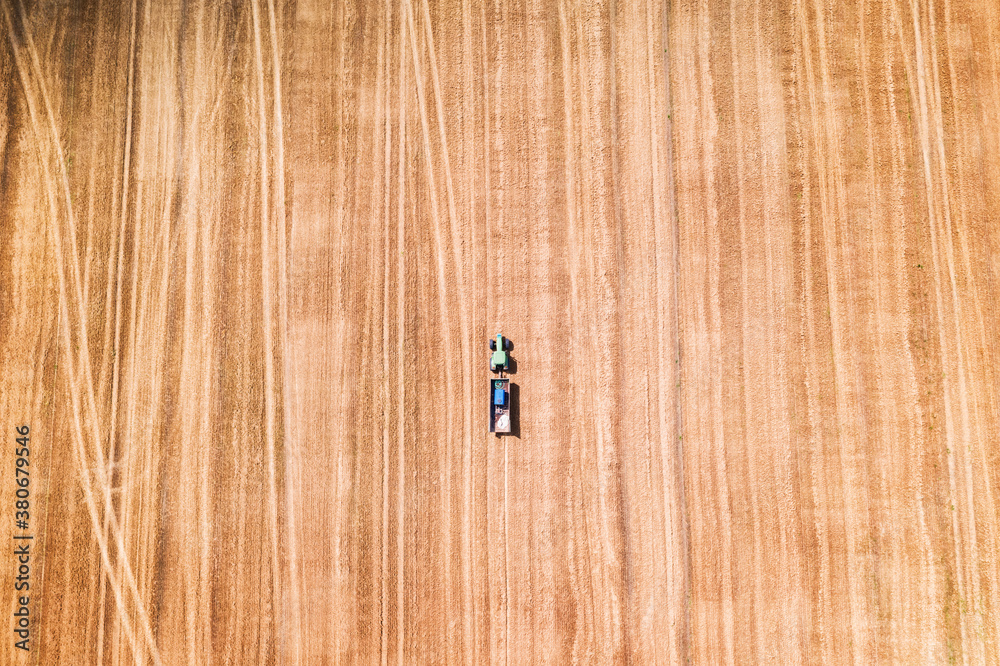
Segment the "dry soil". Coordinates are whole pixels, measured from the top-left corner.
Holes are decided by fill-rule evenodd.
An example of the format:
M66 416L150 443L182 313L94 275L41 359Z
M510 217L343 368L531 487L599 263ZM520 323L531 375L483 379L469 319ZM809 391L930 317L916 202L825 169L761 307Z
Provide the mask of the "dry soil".
M1000 627L1000 308L1000 7L995 0L633 0L346 0L116 1L0 0L0 469L1 662L15 664L628 663L999 663ZM513 340L515 436L488 434L488 339L499 332ZM30 533L30 652L15 649L15 538ZM30 425L30 514L28 530L15 526L15 426Z

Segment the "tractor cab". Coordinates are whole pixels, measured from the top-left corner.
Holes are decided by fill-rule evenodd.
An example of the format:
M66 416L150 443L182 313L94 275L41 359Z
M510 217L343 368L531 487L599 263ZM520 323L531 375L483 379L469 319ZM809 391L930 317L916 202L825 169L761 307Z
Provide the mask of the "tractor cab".
M507 352L510 348L510 342L498 333L495 339L491 339L490 344L490 348L493 352L490 360L490 368L492 372L507 371L509 368L509 357Z

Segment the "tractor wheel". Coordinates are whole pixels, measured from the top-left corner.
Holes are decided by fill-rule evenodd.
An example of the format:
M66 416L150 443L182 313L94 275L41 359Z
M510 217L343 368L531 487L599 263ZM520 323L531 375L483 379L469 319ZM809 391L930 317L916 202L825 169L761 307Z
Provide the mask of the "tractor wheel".
M503 342L504 350L507 351L511 351L513 346L511 341L507 338L503 338Z
M493 338L491 338L489 344L490 350L492 351L496 351L496 340Z

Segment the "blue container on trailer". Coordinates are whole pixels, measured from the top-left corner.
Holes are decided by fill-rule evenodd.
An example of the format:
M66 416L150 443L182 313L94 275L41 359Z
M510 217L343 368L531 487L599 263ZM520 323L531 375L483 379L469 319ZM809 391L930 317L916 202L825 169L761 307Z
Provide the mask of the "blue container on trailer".
M494 397L493 401L494 405L498 405L502 406L505 402L505 391L501 388L494 388Z

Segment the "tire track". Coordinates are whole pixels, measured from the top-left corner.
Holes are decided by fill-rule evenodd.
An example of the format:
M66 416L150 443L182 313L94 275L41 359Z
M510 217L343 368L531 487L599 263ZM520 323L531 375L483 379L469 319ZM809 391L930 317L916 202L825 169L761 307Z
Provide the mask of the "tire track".
M102 534L98 541L104 567L111 581L121 619L134 654L136 654L136 641L126 614L121 586L112 572L110 555L103 534L90 478L84 446L84 426L81 420L79 398L77 394L76 360L71 352L72 344L63 250L59 230L59 210L56 201L55 186L46 157L40 153L39 157L45 177L45 184L52 220L49 226L52 230L59 278L60 316L68 362L69 383L76 436L74 449L94 532ZM64 168L65 163L37 54L30 34L25 30L24 35L31 62L31 72L37 80L38 87L55 147L55 156L61 166L62 183L70 231L70 248L73 258L71 279L76 288L78 316L81 331L88 331L85 311L82 306L82 296L74 230L75 225L67 180ZM111 513L111 526L120 560L124 565L126 581L142 625L143 635L149 646L154 663L161 664L148 619L137 588L115 515ZM108 487L94 399L87 338L84 333L81 340L85 382L87 387L87 408L94 433L94 447L98 453L97 472L99 487ZM44 146L43 131L39 125L34 93L14 38L14 27L10 8L5 1L2 8L10 37L11 50L14 57L29 109L36 139ZM28 23L23 6L19 4L18 8L21 25L26 28Z
M480 252L484 246L480 233L475 202L481 191L483 179L481 163L475 147L478 129L476 122L478 115L475 80L484 78L484 72L477 72L477 62L473 53L474 20L471 0L462 0L461 14L462 18L461 52L462 74L462 169L471 171L466 190L465 218L470 226L469 249L471 281L473 285L482 284ZM473 430L479 421L469 412L467 438L463 457L464 473L463 555L465 559L466 613L469 618L466 634L471 642L471 659L474 664L484 660L483 636L488 633L482 628L487 614L479 610L488 607L476 571L482 549L476 546L484 540L477 534L481 525L477 518L476 486L477 482L475 468L485 468L486 460L472 438ZM484 299L473 292L470 307L473 322L485 322ZM472 327L474 338L481 340L488 336L484 323ZM469 400L467 409L471 410L474 400L471 390L466 394ZM474 382L474 372L469 367L468 382Z
M212 441L211 412L207 406L212 404L212 370L215 348L212 331L218 327L214 317L216 306L216 292L211 276L217 274L214 259L217 254L216 240L219 212L213 201L208 207L207 213L197 216L201 234L201 341L201 364L198 370L201 381L201 400L196 442ZM197 447L195 462L198 471L196 505L197 510L198 564L198 610L196 644L201 655L215 655L212 625L212 603L213 597L211 584L213 527L209 513L212 497L209 486L209 480L213 467L213 461L209 451L204 447ZM205 23L209 21L205 16L205 5L200 5L195 36L196 53L203 53ZM212 106L207 96L199 95L200 101L195 113L194 131L200 134L203 126L203 110ZM197 80L207 76L197 64L194 75ZM207 154L202 157L196 148L200 163L211 161ZM198 183L203 178L197 169ZM199 65L204 58L198 58Z
M879 439L890 442L899 441L898 429L890 421L896 416L889 397L898 392L889 390L886 375L881 360L889 356L883 343L887 336L883 330L882 313L889 309L889 303L882 298L886 280L880 268L884 263L881 249L887 245L882 227L875 224L870 263L874 277L874 308L868 317L868 324L874 332L878 359L874 369L876 393L882 398L877 404L875 421ZM865 122L865 155L864 160L866 197L865 206L875 220L882 218L881 194L875 171L876 153L873 126L873 105L868 63L874 59L869 53L865 8L865 2L860 2L858 8L859 41L858 46L863 107ZM900 634L899 617L903 612L892 595L888 602L890 609L889 629L885 629L880 619L876 648L882 645L892 645L892 637ZM894 456L888 455L889 460L878 466L879 494L886 493L892 498L891 467L895 467ZM891 595L902 588L899 570L891 568L888 573L891 583ZM891 517L879 515L880 520L887 518L890 525L886 530L890 533L902 532ZM898 544L890 538L890 560L900 557ZM884 574L878 561L875 566L875 575L880 577ZM900 655L889 653L889 658L898 660ZM884 661L886 655L875 654ZM882 417L886 412L890 412L888 419ZM882 485L889 485L883 491ZM894 366L889 369L899 371Z
M398 191L396 240L399 251L397 259L397 366L398 406L397 477L398 481L396 515L397 526L396 545L396 589L397 663L405 664L406 614L405 596L406 580L406 555L405 542L406 514L406 444L405 411L406 399L405 362L406 317L405 308L406 271L405 255L402 249L406 247L405 213L404 200L406 190L405 169L407 150L406 124L408 111L407 98L402 91L408 90L409 70L406 59L407 23L403 16L404 10L400 7L399 48L398 52L399 72L398 120L399 130L397 187Z
M386 412L386 405L378 402L378 387L385 383L375 350L377 337L381 337L378 314L383 306L379 301L385 267L377 258L383 251L377 242L376 224L381 218L385 192L378 189L381 182L377 158L386 135L383 131L385 109L382 105L382 91L386 86L383 71L384 54L381 49L385 27L378 14L364 24L365 46L361 60L365 72L374 65L374 86L360 103L372 106L371 121L357 131L360 151L369 158L364 167L355 170L355 184L362 200L357 215L371 220L363 233L367 245L364 269L370 276L358 298L363 304L364 329L360 342L360 394L372 397L370 406L361 409L362 418L372 423L371 435L360 440L355 462L356 512L366 514L366 527L357 536L354 565L358 570L359 588L366 579L371 581L371 590L359 597L359 604L364 611L359 614L357 632L359 643L357 653L361 658L373 660L380 650L381 635L377 572L380 565L377 500L379 489L377 473L381 460L376 422L379 411ZM364 182L370 183L370 190L361 189Z
M275 422L279 408L275 406L275 393L280 391L275 376L274 357L280 350L276 349L274 338L274 298L272 282L272 264L275 260L271 242L271 210L269 176L268 126L265 108L267 98L265 89L261 22L257 0L251 0L258 99L258 128L260 180L260 204L262 256L261 274L262 278L264 369L265 437L267 463L268 493L267 499L271 542L271 567L273 608L283 608L282 598L283 588L281 560L279 553L279 544L277 470L277 426ZM298 636L293 636L293 641L298 651ZM284 218L278 220L284 229ZM285 410L283 401L280 410Z
M934 179L931 165L930 126L925 57L917 8L910 2L910 9L913 25L916 59L916 79L918 94L918 121L919 139L929 220L928 225L930 233L936 313L939 324L938 335L942 358L942 365L950 369L952 365L950 347L944 328L946 317L943 294L938 275L943 271L938 230L940 212L934 190ZM958 493L954 447L955 431L951 386L946 370L943 383L943 398L945 414L945 431L949 486L949 496L954 503ZM958 598L966 599L966 576L967 568L964 561L964 552L957 512L953 511L951 517L953 548L957 572ZM962 647L968 644L966 622L960 617L958 621ZM954 284L953 266L948 262L947 268L950 280Z
M979 543L974 497L974 473L970 457L973 447L973 440L982 442L977 426L978 421L970 414L969 395L969 375L973 372L968 356L967 343L963 344L962 323L968 319L963 313L963 299L959 292L956 270L960 270L955 257L954 239L956 235L965 243L965 229L961 222L961 210L957 221L952 218L952 188L944 141L944 122L941 84L939 75L938 48L932 48L931 55L934 78L935 103L934 108L938 161L940 170L947 256L949 268L957 353L959 405L962 422L962 454L965 480L966 525L971 555L967 573L971 588L971 600L963 598L964 618L970 613L979 614L978 606L983 598L979 579L974 570L980 568ZM951 52L948 6L946 2L945 33L943 38L937 34L934 6L929 6L930 43L937 45L944 40L949 71L950 96L953 101L956 93L954 62ZM976 661L985 659L982 641L972 641L968 652L963 641L963 658L970 656ZM972 306L979 312L974 282L967 273L963 282L971 286ZM977 635L982 635L982 627L969 629ZM959 160L961 156L957 155L954 159ZM958 224L962 229L956 231Z
M291 636L289 640L292 651L291 663L299 665L303 661L302 592L303 581L299 566L302 556L299 544L300 539L298 514L301 506L301 460L293 415L296 393L291 368L295 368L294 349L289 343L288 330L289 313L288 284L288 215L286 205L284 116L283 112L284 96L282 90L279 39L274 0L267 0L271 56L275 174L277 234L278 347L282 355L282 399L281 413L283 428L282 446L285 465L285 514L288 525L287 529L288 547L287 554L291 615Z
M350 654L351 644L343 645L348 623L356 613L354 600L349 597L350 567L344 567L344 542L350 535L345 533L348 520L344 518L334 518L331 538L334 566L333 576L335 588L333 598L336 605L349 607L352 612L344 615L333 614L333 654ZM334 257L330 258L332 288L336 294L333 303L343 308L345 289L341 278L344 274L345 253L341 250L344 246L345 205L334 205L332 213L334 223L329 235L330 246L337 249ZM335 201L345 201L347 196L345 165L345 113L343 96L334 96L331 113L335 118L335 155L338 161L333 165L332 185ZM340 3L331 9L332 31L336 40L334 54L336 63L332 80L344 87L346 79L346 42L343 33L347 3ZM342 416L347 398L346 364L341 361L336 366L336 385L338 389L337 406L333 429L342 436L346 419ZM345 496L351 491L344 479L344 452L339 448L335 459L336 481L334 497L338 507L348 506ZM345 322L337 321L336 347L341 348L345 342Z
M698 112L688 152L702 170L689 176L678 170L678 182L685 182L689 178L703 188L702 201L692 201L685 207L683 193L678 196L678 224L690 214L707 222L703 238L691 238L690 255L698 268L704 266L705 276L686 290L685 265L678 256L680 291L677 302L678 331L682 330L680 320L683 304L689 299L698 299L698 292L706 293L707 308L699 304L694 326L706 330L707 345L699 344L695 337L682 346L681 385L689 384L697 388L679 394L684 406L699 397L711 404L709 420L696 414L683 416L684 431L678 436L688 436L688 441L682 445L684 468L691 470L692 498L711 494L712 503L702 507L696 499L690 506L693 551L701 550L710 530L705 523L712 514L721 518L722 546L716 566L721 580L706 580L693 570L691 576L691 599L688 604L693 615L701 612L699 589L714 584L722 606L722 621L716 625L717 638L708 638L710 626L702 619L692 631L693 652L696 661L712 659L705 651L711 645L720 645L723 661L732 662L736 653L736 596L733 558L734 528L730 511L733 501L729 478L731 474L723 444L725 440L722 333L720 216L717 198L719 179L715 166L719 150L719 122L710 48L712 43L709 3L704 1L696 8L691 27L694 45L673 47L697 53L684 69L697 79L688 84L693 90L675 106L679 113L690 105ZM683 257L686 233L681 228L679 251ZM684 137L689 129L677 124L677 138ZM700 377L709 377L708 388L698 381ZM698 197L692 187L691 195Z
M906 263L903 221L903 201L906 194L902 179L904 143L899 128L899 113L895 104L896 94L889 95L890 115L895 120L889 124L892 130L894 151L892 170L893 184L897 194L897 206L893 218L899 221L894 230L894 246L900 250L896 252L896 270L902 270ZM930 604L926 599L920 606L942 607L941 593L938 587L932 559L933 549L925 507L928 501L924 483L919 478L914 489L917 499L917 515L924 556L922 566L925 581L929 587L928 594ZM890 3L893 28L900 41L900 54L904 64L904 72L907 76L906 89L911 91L913 77L906 56L907 51L903 41L902 26L895 1ZM916 364L909 344L905 344L908 378L904 385L908 387L908 403L918 408ZM922 413L917 408L917 424L910 429L910 440L916 442L916 468L922 470L925 466L925 457L919 434L924 431L925 425ZM913 320L904 285L896 294L897 301L902 302L905 308L905 322ZM891 63L886 59L886 75L891 94L895 91L895 79ZM921 624L923 635L928 636L932 634L928 615L924 615ZM926 642L924 654L925 660L933 660L933 643ZM905 336L905 327L901 331Z
M499 37L501 21L494 16L500 6L494 2L487 20L487 3L483 2L481 13L484 84L484 141L485 183L488 196L488 204L483 214L485 222L485 248L488 257L498 257L495 262L486 262L487 284L502 284L506 262L503 244L493 242L493 230L498 227L503 228L505 219L503 202L507 191L506 164L503 140L503 117L500 111L502 70L498 64L495 71L491 71L492 64L504 62L506 54L505 42ZM503 641L503 664L509 664L510 610L510 554L508 534L508 459L505 440L501 457L494 454L487 463L487 492L490 498L499 495L499 500L492 503L487 500L487 521L490 507L495 505L500 519L489 522L487 529L488 539L497 530L503 546L501 575L489 575L489 596L492 601L494 588L498 588L496 596L499 600L491 609L490 662L498 662L500 649L498 642ZM487 314L492 315L498 323L506 314L503 301L490 289L486 297ZM491 176L496 152L498 177L495 182ZM491 46L487 26L493 27L494 50ZM491 553L487 557L490 563L500 559L500 555ZM501 624L502 613L502 629L492 632L492 623ZM496 95L491 94L491 86L496 86ZM500 473L489 474L499 467ZM494 112L498 118L492 123ZM497 476L502 476L502 481L495 480ZM490 528L498 523L500 527Z
M839 302L841 290L835 267L840 265L836 250L837 236L835 226L829 222L834 213L843 220L839 192L842 170L837 161L840 149L833 132L835 125L831 115L832 98L828 85L829 69L825 46L826 39L822 18L823 8L814 2L813 7L816 14L816 51L818 55L820 72L816 75L811 62L813 47L804 11L800 16L800 28L804 40L806 84L809 91L809 106L813 136L822 154L833 154L835 162L832 188L825 168L818 168L818 182L823 252L828 293L828 313L831 326L832 362L835 385L834 397L835 415L838 431L845 426L845 402L850 402L853 394L844 377L843 362L836 359L844 356L844 341L836 323L842 320ZM851 573L859 570L853 554L857 549L850 545L845 552L849 604L844 611L848 615L851 637L849 645L860 647L864 645L860 635L861 629L857 615L861 609ZM849 537L857 526L857 522L847 510L847 505L854 506L853 498L844 497L845 534ZM838 464L841 474L839 487L843 495L853 479L845 479L843 460L838 449ZM817 77L819 92L823 97L822 105L817 101ZM829 202L831 189L834 189L834 203ZM823 479L823 487L831 485L827 477ZM819 124L822 115L822 130ZM815 349L815 344L810 344L810 348ZM852 659L857 658L852 650Z
M778 521L773 547L779 551L779 587L783 608L779 611L787 617L801 618L805 615L801 604L804 594L798 575L802 568L802 562L797 553L803 538L796 528L794 449L791 427L788 356L790 351L788 340L789 318L783 314L791 298L787 287L790 283L787 267L795 266L791 246L790 217L787 202L780 194L788 191L788 182L774 174L787 174L787 140L785 132L786 118L780 81L776 76L777 67L764 36L760 3L754 5L753 39L756 98L755 120L760 138L759 180L763 183L762 201L758 205L764 230L764 280L761 289L766 291L768 333L757 335L770 345L763 367L762 379L773 378L778 388L767 393L764 431L767 441L774 442L768 463L763 470L766 482L774 490ZM781 631L773 628L769 637L775 652L784 653L787 659L802 660L804 653L801 620ZM778 23L772 14L766 17L768 26Z
M672 114L674 107L671 84L670 31L673 23L668 17L668 4L660 5L660 44L664 47L662 82L656 84L654 48L656 30L654 4L648 1L646 27L648 74L652 90L664 90L663 107L658 113L665 116L663 137L651 131L652 179L652 205L654 221L666 220L672 232L667 242L659 232L662 225L654 223L654 243L658 250L655 257L657 308L658 349L668 348L664 332L672 326L670 344L676 357L673 378L678 385L682 377L682 338L679 297L681 267L680 254L680 227L673 141L674 136ZM670 641L670 661L691 660L691 631L690 602L692 590L691 535L686 486L682 391L670 392L664 372L658 374L657 398L659 413L659 461L663 482L664 542L679 527L681 533L680 556L670 559L666 569L672 580L680 579L680 596L674 596L669 606L667 626L676 627L677 640ZM664 437L669 437L674 444L673 477L667 477ZM667 399L674 395L673 428L668 427ZM673 255L668 262L661 257L661 249L669 242ZM667 487L676 487L676 508L667 499ZM654 96L650 95L650 125L655 128L660 124L653 118ZM666 166L665 175L659 171L661 145ZM669 308L665 307L663 294L669 294ZM672 283L669 288L662 284L667 275ZM672 271L660 270L660 266L670 266ZM666 202L660 202L660 196L665 196ZM672 309L672 318L666 311ZM664 552L670 553L669 545Z
M128 211L128 190L131 160L135 53L136 49L136 28L137 8L134 0L131 4L126 95L126 122L121 175L121 193L119 213L119 239L124 239L126 218ZM118 246L115 309L115 332L112 355L114 359L112 372L111 411L108 443L111 465L116 460L118 391L121 372L120 363L121 356L114 351L121 349L121 324L122 316L121 301L122 271L124 248L124 240L120 240ZM99 607L100 625L98 629L98 663L103 662L103 625L105 614L106 575L102 571ZM109 538L109 517L114 510L111 495L110 483L105 489L104 521L102 525L105 541ZM87 282L92 244L87 240L87 257L84 272L83 298L87 299ZM92 230L95 222L91 204L88 208L88 236ZM99 379L98 394L103 394L104 376ZM102 373L107 366L105 353L101 363ZM111 346L105 341L105 349ZM106 331L110 332L110 327L106 325ZM108 279L109 288L113 282ZM134 313L134 306L129 312Z
M610 609L604 607L609 596L606 590L603 564L606 560L607 546L604 530L604 520L594 517L588 492L595 490L588 486L596 485L596 500L599 505L605 494L601 481L602 447L598 424L606 422L599 408L595 416L583 410L579 421L581 425L576 447L578 451L579 504L581 531L581 550L584 554L582 570L587 600L587 615L589 643L584 654L595 655L597 659L609 659L608 650L614 655L615 647L608 626ZM594 218L586 186L595 180L589 164L594 154L592 138L589 131L588 115L593 107L589 90L589 63L583 25L582 6L574 16L573 27L576 47L575 66L576 89L579 93L576 142L578 146L576 158L578 203L571 226L573 248L580 246L582 258L575 271L580 283L577 304L578 310L573 310L578 322L574 329L582 332L572 349L582 349L579 359L592 357L593 320L589 317L585 304L594 303L594 250L590 223ZM585 364L586 369L580 373L582 386L594 386L593 365ZM585 463L592 447L595 461L592 468ZM586 394L581 392L574 399L580 404ZM574 386L579 385L575 371L571 378ZM578 364L574 353L574 367Z
M389 340L390 258L390 217L392 134L389 74L388 55L388 26L390 19L389 3L382 2L378 49L378 75L381 80L375 91L378 97L378 115L383 121L383 151L381 213L383 229L382 238L382 308L381 333L382 369L380 395L383 410L381 448L381 529L379 547L380 565L379 588L379 639L380 663L384 666L388 665L388 633L389 607L388 600L389 578L389 472L390 404L388 372L390 367Z
M901 237L890 239L890 232L883 225L873 224L874 240L869 260L875 280L874 309L869 317L877 342L877 357L886 361L877 363L875 369L875 388L879 399L876 405L878 438L891 449L879 466L880 494L888 495L888 505L896 505L902 500L911 509L913 493L893 491L897 484L911 490L898 481L899 470L906 470L910 460L899 453L892 443L910 440L898 425L901 413L893 396L906 395L908 409L918 409L915 392L906 390L898 380L912 364L904 365L895 350L910 350L906 338L906 326L911 321L905 290L898 289L899 281L887 277L882 267L896 263L895 276L905 275L906 269L899 253L888 257L893 247L906 247ZM882 203L888 197L888 187L880 182L875 167L881 161L876 146L875 118L877 101L872 94L868 63L878 64L873 53L882 48L881 62L890 89L886 101L888 109L893 104L891 51L887 48L889 23L884 6L881 13L882 25L881 44L875 39L869 48L865 13L866 5L862 2L857 10L860 28L859 55L866 129L865 134L866 206L876 220L885 218L890 207L892 219L903 219L902 206ZM911 661L917 657L905 640L907 626L912 626L913 618L907 618L907 605L903 593L906 589L903 579L904 568L891 566L892 562L906 560L906 546L901 537L912 529L912 525L896 519L887 512L880 512L879 521L889 523L883 529L888 534L889 558L876 566L876 575L890 578L891 586L887 592L888 620L881 620L887 627L880 627L878 642L887 649L880 659ZM893 133L898 135L897 115L890 110L889 118ZM893 281L897 286L893 295Z
M902 163L902 138L898 121L899 115L895 103L895 80L890 60L887 55L884 65L890 93L889 98L890 124L893 140L892 175L893 185L896 195L892 218L898 222L894 225L892 246L899 249L894 253L895 267L898 274L905 275L906 262L905 251L905 231L903 227L903 199L905 194L901 179ZM913 319L905 284L899 280L894 300L902 305L903 315L898 334L903 343L902 347L905 351L904 388L908 405L912 405L918 419L915 427L911 425L908 440L919 443L919 433L923 431L923 420L919 410L915 364L910 345L906 342L906 328ZM924 554L923 570L926 583L930 586L930 600L936 603L938 597L930 561L932 550L924 509L926 501L923 484L918 482L913 490L916 496L917 517ZM921 446L916 453L918 470L923 468L923 451ZM930 628L925 621L921 630L925 636L930 634ZM924 600L921 606L929 606L928 600ZM932 655L926 652L925 659L930 659ZM887 34L885 41L889 42Z
M822 98L823 133L821 143L833 157L832 179L828 179L824 169L820 169L821 206L823 221L823 241L826 258L827 285L830 295L828 303L831 325L837 420L839 432L843 432L839 454L845 509L845 522L848 544L846 555L851 618L852 652L856 659L869 660L874 645L867 622L873 616L870 601L860 587L869 576L869 551L862 544L864 524L857 514L869 514L870 499L860 496L867 489L854 467L845 463L845 457L849 460L863 459L858 449L866 434L859 431L864 422L860 409L860 391L856 381L848 375L847 360L854 345L853 332L841 329L841 322L849 321L853 316L854 288L849 274L842 281L836 267L851 267L843 258L840 247L844 242L837 220L848 220L847 214L842 145L834 115L834 103L824 15L826 10L814 1L816 16L816 41L820 63L819 82ZM853 407L854 419L849 412ZM842 308L841 297L845 302Z
M577 205L579 190L576 178L579 168L576 146L573 105L568 89L573 77L566 4L565 0L560 0L558 6L563 85L563 108L565 128L565 162L567 233L571 250L568 259L570 310L574 322L570 336L572 350L579 348L580 339L574 334L582 328L579 319L580 308L577 282L578 270L576 262L576 227L578 216ZM568 549L570 556L570 578L574 590L581 588L581 574L578 568L573 567L575 544L572 528L568 537ZM583 423L583 412L580 399L574 394L572 402L573 418L574 423ZM575 528L577 500L575 483L569 488L571 520ZM570 387L576 387L574 379L577 363L572 363L570 370ZM578 658L576 649L577 637L575 636L571 657L574 661ZM570 449L579 448L579 443L573 441L571 436Z
M817 622L816 636L823 662L832 660L837 641L831 640L833 625L832 575L829 503L825 490L827 486L823 456L823 435L820 428L822 418L818 387L820 371L817 360L809 355L808 350L817 348L814 285L811 251L813 245L811 212L814 207L810 179L806 177L808 165L813 161L810 145L800 127L795 142L802 152L800 172L804 175L802 190L802 215L800 222L803 229L802 254L806 256L803 261L802 277L805 300L800 342L803 356L808 359L804 364L804 381L807 406L810 458L810 485L813 499L820 507L814 520L820 554L818 596L821 608ZM816 109L814 78L811 59L811 42L806 28L803 3L796 0L792 10L798 20L797 44L800 48L795 52L796 80L796 102L798 109ZM815 111L811 123L815 134Z
M474 147L476 131L475 122L477 117L476 98L473 82L477 75L472 45L474 32L471 0L461 0L462 30L461 40L462 88L462 112L461 170L470 172L464 215L470 226L469 262L473 285L482 284L479 274L481 267L478 251L481 242L477 241L478 229L475 202L481 182L479 161ZM477 594L476 575L477 562L476 505L474 501L476 480L474 470L476 454L472 438L472 430L477 422L470 411L474 400L470 388L467 392L466 438L463 455L463 555L466 564L464 568L465 602L467 623L463 628L467 639L471 644L470 658L474 664L484 660L479 638L483 632L480 626L485 615L476 609L486 606ZM482 309L482 299L474 294L471 299L472 322L485 322L485 313ZM481 340L488 335L481 325L473 325L474 337ZM472 382L474 377L471 368L466 368L466 380ZM468 360L471 365L471 351Z
M454 375L449 350L454 328L451 312L447 304L445 262L445 242L442 236L438 188L434 171L434 154L431 146L428 108L424 87L424 79L416 40L417 34L412 3L406 0L404 4L412 60L417 91L417 98L421 124L424 151L427 162L427 177L429 184L437 275L438 306L444 323L446 344L444 350L445 383L447 396L453 395ZM445 490L451 487L452 471L451 467L452 459L451 450L454 440L452 407L450 402L445 402ZM452 565L450 531L444 545L444 581L451 580ZM451 586L445 583L445 626L451 626L450 615L454 605L451 595ZM443 523L448 529L452 523L452 511L450 493L445 492ZM450 644L453 635L449 632L447 636L449 654L453 653Z
M453 179L446 133L445 116L430 12L427 0L423 0L422 4L426 42L439 131L440 153L443 162L453 265L455 270L456 294L458 303L462 372L462 398L463 409L462 442L463 460L472 447L471 384L472 375L469 324L470 317L465 282L464 239L460 236L459 221L456 208ZM473 652L469 643L472 637L471 614L471 562L466 557L461 564L464 585L461 614L463 619L463 654L468 655ZM466 504L462 509L463 522L471 508ZM468 472L463 469L462 478L467 478ZM463 546L463 556L467 552ZM450 517L447 526L452 524Z
M178 410L180 414L180 449L179 474L181 491L178 503L184 541L193 544L199 564L206 559L205 526L202 519L204 501L200 476L202 452L194 449L193 442L205 441L203 400L192 400L204 386L203 374L205 362L201 326L211 323L211 319L196 320L196 283L202 281L202 313L207 307L204 290L207 286L207 275L197 275L199 244L204 252L206 230L202 231L200 192L204 188L199 164L202 151L197 138L200 133L199 117L202 107L200 91L192 85L189 96L187 81L188 33L192 33L193 46L190 60L193 80L198 81L204 76L200 64L202 59L201 36L204 19L204 5L199 4L192 19L186 10L182 10L180 30L183 35L179 49L180 65L178 75L182 101L181 138L184 154L197 156L193 168L184 170L180 211L183 239L179 241L183 248L183 305L179 383L181 398ZM206 584L198 567L182 566L180 574L183 587L184 621L184 642L197 654L206 654L206 638L210 641L211 631L205 627L207 597L203 596ZM194 107L189 126L187 108Z
M464 240L461 236L455 200L453 178L448 146L441 86L437 63L437 59L428 0L422 0L426 44L428 50L431 78L437 115L441 158L443 162L453 265L455 269L456 295L458 301L462 372L463 435L462 440L463 460L472 447L471 382L472 375L469 326L470 317L465 284L465 262L463 250ZM472 605L471 588L471 562L467 557L462 563L464 588L462 604L463 632L463 654L469 655L473 652L469 643L472 637L471 614ZM462 510L463 522L471 508L467 503ZM463 470L463 479L468 477L468 472ZM449 516L447 524L450 528L452 523ZM428 148L428 163L432 164ZM463 546L463 555L468 551Z
M578 49L577 75L580 92L580 181L588 186L581 194L579 219L583 229L580 240L583 251L584 299L586 303L600 304L594 317L583 317L582 324L588 335L582 345L587 358L595 356L594 339L601 346L597 354L600 367L611 368L605 344L610 334L600 323L610 318L610 304L600 297L609 291L610 270L606 268L605 237L597 238L597 231L610 222L607 218L605 172L608 152L597 133L606 124L593 117L601 114L603 80L591 67L601 54L595 43L599 41L601 20L582 6L575 27ZM599 391L592 415L587 414L584 422L589 426L581 440L581 450L593 446L593 467L581 465L581 481L596 480L596 509L585 500L586 514L593 522L585 519L587 542L595 545L596 562L591 561L587 567L591 577L595 649L599 660L621 659L623 640L622 603L611 588L613 579L619 579L616 560L619 551L614 547L611 523L618 524L617 507L609 504L609 497L615 497L612 473L618 467L608 450L611 438L605 430L611 422L609 390ZM599 386L593 365L587 364L583 386Z
M737 651L741 654L749 654L751 660L760 659L760 655L773 653L773 647L764 643L765 630L761 622L763 614L757 608L763 605L764 594L763 553L761 512L758 500L758 489L763 488L750 449L753 438L749 431L752 426L763 421L746 387L760 377L747 376L754 371L755 362L748 349L755 341L751 331L750 268L748 256L750 249L747 239L748 207L744 184L749 180L744 159L745 144L741 98L744 86L738 54L738 44L744 43L744 36L738 36L736 0L731 0L729 8L733 97L733 106L736 162L736 193L739 232L741 321L740 341L742 410L740 427L745 445L743 455L750 486L750 510L752 525L752 546L753 592L751 596L754 622L750 629L750 644Z
M978 287L972 268L967 238L970 227L965 202L970 198L965 191L963 180L960 176L956 180L958 209L958 221L955 225L961 230L956 234L960 240L965 280L972 295L972 307L976 317L975 325L980 351L988 349ZM945 26L945 44L949 66L949 82L953 99L964 97L958 83L952 42L953 26L950 0L944 1ZM1000 569L997 565L997 539L999 532L996 512L987 511L984 519L988 524L985 548L990 552L984 560L993 563L993 580L1000 580ZM982 431L977 427L973 438L978 444L977 450L983 468L988 468L988 457L983 443L984 437ZM995 496L988 477L983 484L987 507L995 506ZM990 591L990 610L994 612L1000 608L1000 591L993 585ZM962 115L955 110L954 117L957 133L962 140L967 136ZM977 426L985 421L980 410L976 408L972 423ZM944 160L943 140L943 120L939 125L939 145ZM968 503L972 506L973 483L970 475L968 479ZM992 648L996 649L1000 640L1000 632L995 627ZM988 615L987 609L972 608L981 619ZM970 369L970 374L984 374L981 365ZM982 593L977 590L972 604L978 604ZM979 395L986 386L981 386L972 394ZM986 628L981 626L976 630L981 634ZM938 104L939 112L943 109L939 99ZM982 569L983 563L980 559L978 569ZM956 143L960 146L965 142L960 140ZM959 155L956 161L960 162L963 156ZM988 543L992 535L992 546ZM976 656L984 658L983 653ZM971 372L979 369L979 373Z

